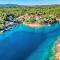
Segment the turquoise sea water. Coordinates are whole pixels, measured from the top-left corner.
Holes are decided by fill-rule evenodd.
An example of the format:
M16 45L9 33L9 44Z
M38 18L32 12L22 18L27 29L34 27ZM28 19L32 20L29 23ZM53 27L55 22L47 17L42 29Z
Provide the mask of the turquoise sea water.
M49 60L50 51L54 44L57 40L57 39L60 35L60 24L54 24L56 25L49 26L38 28L34 28L24 25L18 25L9 31L6 32L0 35L0 60Z

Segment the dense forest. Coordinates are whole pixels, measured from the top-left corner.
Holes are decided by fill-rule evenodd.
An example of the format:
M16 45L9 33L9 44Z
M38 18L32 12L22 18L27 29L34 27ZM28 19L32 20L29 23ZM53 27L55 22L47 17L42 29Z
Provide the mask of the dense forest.
M17 17L21 15L26 14L26 13L31 14L31 13L36 14L48 15L52 14L50 15L58 16L59 18L60 14L60 5L44 5L46 6L43 5L41 6L23 6L11 7L0 7L0 19L4 19L4 17L8 14L13 14Z
M0 7L0 16L2 16L2 17L6 15L7 14L15 14L17 16L27 13L30 14L30 13L39 14L37 13L48 14L46 15L51 14L56 15L60 15L60 5L44 5L40 6L22 6L10 7Z
M46 15L47 16L52 15L56 18L60 19L60 5L43 5L39 6L35 5L37 6L14 6L4 7L0 7L0 27L3 26L4 23L6 19L6 15L11 14L15 15L15 19L16 18L27 13L28 14L35 14L33 15L37 14L45 16Z

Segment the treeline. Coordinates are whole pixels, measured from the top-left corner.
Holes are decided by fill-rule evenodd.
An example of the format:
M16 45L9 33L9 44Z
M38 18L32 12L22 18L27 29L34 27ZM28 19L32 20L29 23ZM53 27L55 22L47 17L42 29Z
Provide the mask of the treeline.
M17 16L22 15L28 13L29 14L33 13L34 14L39 14L40 13L44 15L44 14L47 15L52 14L53 15L57 15L55 16L60 15L60 5L44 5L46 6L42 5L44 6L26 6L14 7L4 7L6 8L2 7L0 9L0 17L2 17L2 18L7 14L15 14Z
M23 6L9 7L0 7L0 29L3 29L5 27L6 17L7 15L11 14L15 16L14 18L17 18L21 16L22 14L22 16L27 13L28 14L33 14L35 17L36 13L37 15L48 16L46 17L50 18L49 15L53 15L54 18L55 16L54 20L57 16L58 19L60 19L60 5L44 5L40 6ZM32 19L32 21L33 21L33 20Z
M0 8L0 15L6 14L10 13L11 15L11 13L17 15L28 13L36 13L49 14L54 14L55 15L60 14L60 5L44 5L46 6L42 5L44 6L27 6L15 7L7 7L3 8L5 7Z
M11 7L0 7L0 23L4 23L5 20L4 20L7 14L13 14L17 17L20 17L18 16L23 15L27 13L28 14L34 14L47 15L48 16L49 15L53 15L59 18L60 18L60 5L44 5L40 6L23 6Z

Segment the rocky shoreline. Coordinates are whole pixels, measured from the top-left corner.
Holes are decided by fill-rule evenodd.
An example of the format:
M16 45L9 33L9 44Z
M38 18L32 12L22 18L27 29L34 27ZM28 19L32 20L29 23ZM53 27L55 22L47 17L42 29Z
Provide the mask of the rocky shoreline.
M31 27L39 27L50 26L54 24L59 23L59 21L54 18L48 18L44 16L39 15L35 15L31 14L31 15L26 14L18 17L14 17L16 16L12 14L8 14L4 20L5 20L4 24L1 24L0 28L0 32L4 32L10 29L12 29L12 27L18 24L22 24L27 25Z
M56 60L60 60L60 38L58 38L58 42L56 43L55 50L55 57L54 55L55 59Z

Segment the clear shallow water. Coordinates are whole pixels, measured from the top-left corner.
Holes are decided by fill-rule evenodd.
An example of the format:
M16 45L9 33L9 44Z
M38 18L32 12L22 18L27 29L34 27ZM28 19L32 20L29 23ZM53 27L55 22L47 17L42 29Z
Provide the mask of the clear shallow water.
M0 35L0 60L48 60L48 58L47 58L49 54L50 50L52 47L52 46L56 41L58 37L59 35L60 37L60 24L55 24L57 25L49 26L51 27L48 26L40 28L32 28L25 25L18 25L9 31L6 32Z

